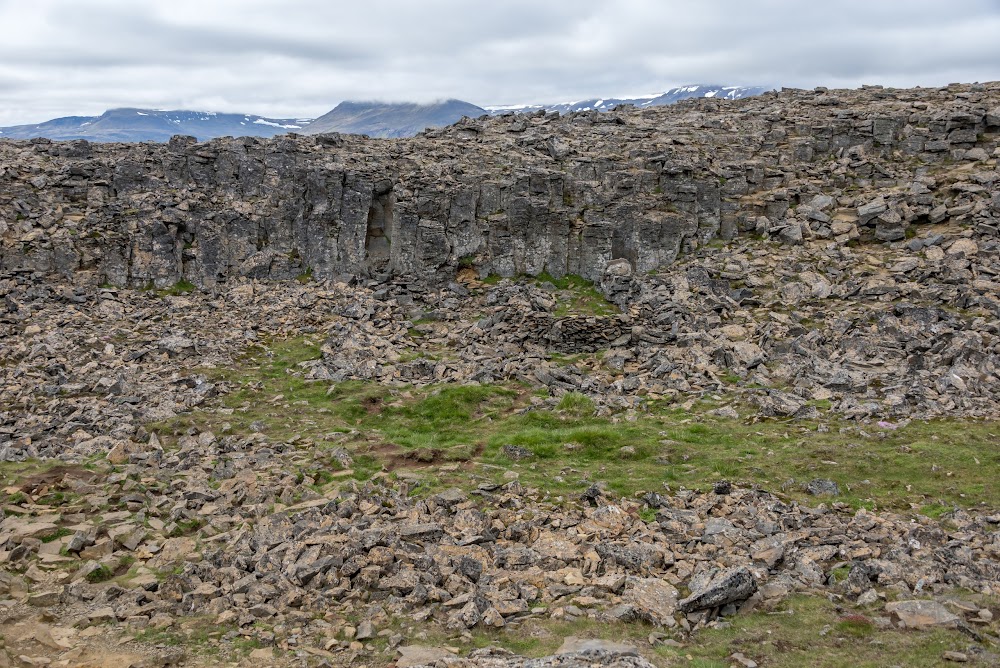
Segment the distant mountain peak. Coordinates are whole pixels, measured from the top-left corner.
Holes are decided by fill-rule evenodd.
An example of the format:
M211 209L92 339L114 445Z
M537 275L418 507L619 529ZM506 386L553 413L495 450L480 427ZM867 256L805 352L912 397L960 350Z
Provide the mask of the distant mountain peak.
M457 99L422 104L409 102L398 103L371 101L344 101L337 105L334 109L313 121L303 130L303 134L316 134L334 132L361 134L382 138L403 137L414 135L427 128L451 125L466 116L475 117L488 113L485 109Z

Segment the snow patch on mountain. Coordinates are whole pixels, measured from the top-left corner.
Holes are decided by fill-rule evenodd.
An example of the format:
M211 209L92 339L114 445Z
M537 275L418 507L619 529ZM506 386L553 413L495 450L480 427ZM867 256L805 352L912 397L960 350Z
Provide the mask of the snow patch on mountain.
M510 113L529 113L539 111L567 113L582 111L609 111L621 105L632 105L638 107L645 107L672 104L684 99L695 98L715 98L733 100L758 95L770 89L763 87L752 87L705 85L688 85L670 89L662 93L648 95L626 96L619 98L597 98L545 104L517 104L491 105L484 107L491 115L500 115Z

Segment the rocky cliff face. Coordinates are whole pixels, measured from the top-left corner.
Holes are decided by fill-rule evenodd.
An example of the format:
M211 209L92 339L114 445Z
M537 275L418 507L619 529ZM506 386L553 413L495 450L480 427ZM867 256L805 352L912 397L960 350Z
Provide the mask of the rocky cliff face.
M309 273L316 278L392 274L429 278L451 276L459 265L472 265L484 274L576 274L597 280L614 260L626 259L637 273L670 264L681 253L713 240L747 233L776 236L791 244L817 235L843 244L854 240L903 241L912 227L952 220L967 222L976 234L996 235L1000 205L995 157L1000 120L1000 84L910 90L786 91L733 102L701 98L666 107L598 113L516 115L467 121L410 139L376 140L345 136L220 139L201 144L180 136L165 145L139 145L0 141L0 270L54 272L81 282L166 286L185 280L207 288L237 276L285 279Z

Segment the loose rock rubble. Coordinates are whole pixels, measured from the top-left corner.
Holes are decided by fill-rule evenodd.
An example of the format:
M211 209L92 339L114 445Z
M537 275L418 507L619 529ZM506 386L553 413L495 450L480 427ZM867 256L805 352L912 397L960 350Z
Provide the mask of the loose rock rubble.
M311 308L320 298L315 290L289 288L275 292L263 286L243 285L216 297L202 295L186 297L109 289L84 290L22 277L0 279L0 287L8 309L0 315L0 379L0 460L11 461L48 456L75 463L95 455L107 455L115 464L127 461L130 452L159 450L159 445L142 426L199 406L223 389L207 379L204 369L232 366L236 357L262 338L314 331L325 316Z
M815 417L814 401L830 402L836 415L854 419L893 421L947 415L990 418L1000 414L1000 307L995 284L981 293L942 266L913 258L909 250L869 246L852 249L817 243L792 248L733 242L725 248L686 259L653 276L631 277L635 294L618 315L559 315L559 296L534 285L454 283L434 293L434 299L385 288L353 291L356 298L339 309L322 365L312 371L313 378L377 380L388 384L446 382L493 382L512 379L548 387L552 393L583 392L611 410L638 406L641 400L727 394L735 401L754 403L763 417ZM1000 271L1000 241L991 241L969 266L983 272ZM899 275L895 268L910 261L925 267L919 275ZM941 227L942 234L962 234L962 227Z
M653 668L653 664L633 652L610 651L604 650L588 650L580 652L572 652L536 659L525 659L501 650L474 650L467 659L440 659L428 665L437 668L588 668L594 666L601 666L609 668Z
M369 483L326 497L306 492L305 500L286 506L282 503L293 484L284 472L292 453L249 452L233 440L202 434L186 439L177 454L133 453L122 471L85 481L77 470L51 474L50 490L75 490L81 501L54 514L28 504L0 524L1 554L6 568L25 575L4 575L4 593L27 592L27 605L55 610L58 618L78 628L110 622L136 629L169 627L191 614L206 615L235 639L245 629L260 641L291 649L315 648L351 657L364 650L353 643L373 638L399 618L456 629L514 626L535 616L636 621L691 631L743 610L776 605L793 592L829 591L851 599L881 596L887 590L904 601L885 607L905 627L949 626L969 629L989 622L991 611L976 608L949 612L936 602L905 599L947 594L956 587L992 595L1000 594L999 519L956 514L948 531L933 522L838 508L810 508L782 502L768 493L736 489L725 495L688 492L669 496L651 494L640 503L623 499L609 505L560 507L515 481L497 489L485 484L471 496L454 489L421 500L408 495L406 487ZM129 578L112 584L93 584L92 573L124 560L138 565ZM68 522L72 532L49 543L38 540ZM653 523L637 517L643 506L656 509ZM197 534L172 537L191 522L200 527ZM212 464L230 456L238 473ZM108 508L93 516L87 509L103 502ZM274 631L262 631L256 622L266 622ZM404 639L393 634L390 648Z

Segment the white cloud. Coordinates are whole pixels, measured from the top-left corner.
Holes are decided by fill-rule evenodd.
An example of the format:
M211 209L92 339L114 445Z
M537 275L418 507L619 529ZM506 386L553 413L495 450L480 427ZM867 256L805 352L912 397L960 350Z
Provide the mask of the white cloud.
M991 0L880 2L849 0L812 3L790 0L606 0L507 0L488 4L461 0L369 0L360 4L317 0L173 0L166 2L123 0L0 0L0 24L6 28L0 47L0 125L36 122L60 115L96 114L116 106L210 109L284 117L319 116L343 99L428 100L454 96L480 105L588 98L658 90L690 82L782 86L941 85L952 81L1000 80L1000 8Z

